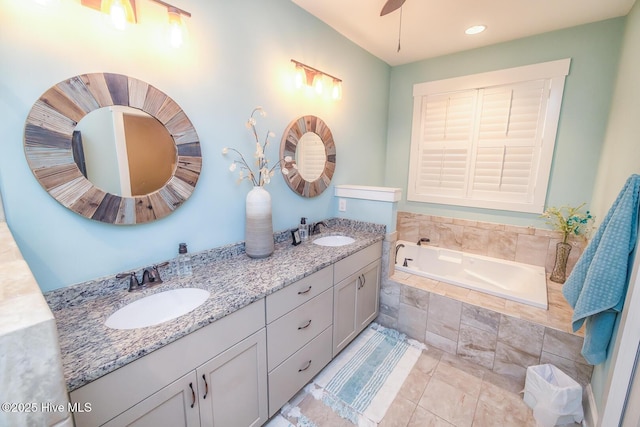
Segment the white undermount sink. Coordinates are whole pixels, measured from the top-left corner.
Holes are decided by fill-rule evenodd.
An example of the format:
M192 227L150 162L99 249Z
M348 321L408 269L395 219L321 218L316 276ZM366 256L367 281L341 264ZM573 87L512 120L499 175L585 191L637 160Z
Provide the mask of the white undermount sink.
M106 320L105 325L110 328L115 329L133 329L146 327L156 325L171 320L188 313L195 309L205 302L210 294L208 291L196 288L180 288L154 294L135 301L121 308L115 312Z
M335 247L347 245L355 242L355 239L347 236L339 235L334 235L330 236L327 236L316 239L311 243L322 246L328 246Z

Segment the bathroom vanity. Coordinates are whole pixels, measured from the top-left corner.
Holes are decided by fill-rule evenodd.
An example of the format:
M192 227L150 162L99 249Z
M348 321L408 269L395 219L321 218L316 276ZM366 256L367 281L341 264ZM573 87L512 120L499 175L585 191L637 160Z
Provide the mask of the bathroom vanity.
M253 260L240 253L211 258L213 253L199 254L191 281L167 278L164 284L144 292L149 294L178 287L200 287L211 292L210 298L195 310L174 320L142 329L116 330L104 327L104 320L118 308L142 296L127 292L124 281L106 284L121 288L107 291L92 281L84 291L78 287L47 296L57 321L70 400L80 408L89 403L92 411L74 412L76 426L119 426L133 423L137 426L189 426L262 425L307 383L378 315L380 272L384 227L368 228L349 220L335 220L326 234L348 235L355 238L355 243L339 247L324 247L312 243L313 238L299 246L292 246L289 241L280 242L270 259Z

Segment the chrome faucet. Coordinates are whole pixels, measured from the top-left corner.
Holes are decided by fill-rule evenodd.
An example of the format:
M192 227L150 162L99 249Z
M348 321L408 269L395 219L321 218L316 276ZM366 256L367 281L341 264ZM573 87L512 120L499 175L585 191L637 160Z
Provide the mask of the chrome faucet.
M395 263L393 264L397 264L397 258L398 252L401 247L405 247L405 245L403 244L399 244L396 246L395 257Z
M328 226L322 221L314 223L311 227L311 231L310 234L313 235L320 233L319 226L322 225L326 228L328 228Z

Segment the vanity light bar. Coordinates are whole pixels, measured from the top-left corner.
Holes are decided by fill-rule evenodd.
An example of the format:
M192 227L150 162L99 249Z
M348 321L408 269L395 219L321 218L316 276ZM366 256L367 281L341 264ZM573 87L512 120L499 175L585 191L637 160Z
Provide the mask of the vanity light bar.
M323 86L323 77L325 76L332 80L332 88L331 97L335 100L341 99L342 95L342 80L334 76L315 68L295 60L291 58L291 62L295 64L296 68L295 85L298 89L305 85L313 87L318 95L321 95L324 89Z
M176 12L182 15L189 17L191 17L191 13L188 12L182 9L176 7L170 4L160 0L148 0L159 4L160 4L164 6L169 10L174 13Z
M123 31L126 22L133 23L137 23L137 13L135 0L80 0L81 5L95 9L111 16L114 26ZM148 0L161 5L167 8L167 12L169 16L169 22L171 26L171 42L174 47L178 47L182 42L184 30L184 25L179 16L183 15L191 18L191 13L160 0Z
M184 10L174 6L161 0L148 0L150 1L164 6L168 9L174 10L178 13L185 16L190 17L192 16L190 12ZM100 11L101 9L102 0L81 0L80 3L84 6L86 6ZM136 7L135 0L128 0L131 5L133 9L134 13L136 13Z

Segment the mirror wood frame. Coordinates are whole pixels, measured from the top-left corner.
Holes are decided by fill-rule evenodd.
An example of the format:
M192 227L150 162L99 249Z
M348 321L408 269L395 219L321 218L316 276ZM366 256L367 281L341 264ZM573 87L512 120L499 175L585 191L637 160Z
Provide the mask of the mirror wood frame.
M193 192L200 175L202 160L199 139L194 127L182 109L167 95L150 84L124 75L109 73L93 73L76 76L59 83L48 90L37 100L28 115L25 126L24 143L25 156L34 175L44 189L62 205L87 218L111 224L141 224L165 217L185 202ZM116 195L101 190L84 177L74 160L72 149L73 132L78 122L87 114L97 109L115 105L127 106L142 110L162 123L172 137L177 147L177 161L174 173L164 186L156 191L142 196L129 197Z
M310 115L297 118L290 123L283 134L280 149L280 158L283 159L290 156L294 161L284 163L284 168L288 169L288 174L283 174L285 181L294 192L304 197L312 198L319 195L328 188L335 170L336 160L336 151L334 139L330 129L323 120L316 116ZM294 166L296 157L296 151L300 140L307 132L312 132L318 135L322 141L325 147L326 159L323 172L316 180L312 181L305 180Z

